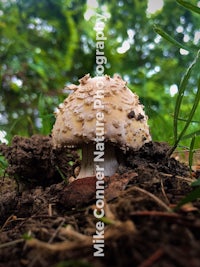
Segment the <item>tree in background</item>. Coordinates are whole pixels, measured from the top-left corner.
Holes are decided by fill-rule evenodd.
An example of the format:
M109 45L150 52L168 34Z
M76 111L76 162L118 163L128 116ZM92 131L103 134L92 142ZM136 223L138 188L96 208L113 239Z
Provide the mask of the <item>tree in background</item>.
M165 0L162 9L152 14L147 12L148 8L148 1L118 1L118 7L114 6L114 1L110 2L109 7L110 13L115 15L111 17L108 27L112 32L114 49L111 58L117 62L111 64L113 72L117 71L125 77L127 76L133 90L137 92L146 108L146 111L150 118L151 129L154 139L165 140L170 141L173 134L172 124L175 100L173 89L176 89L185 70L194 59L194 55L172 45L158 35L153 30L154 24L160 25L160 27L171 35L177 40L188 45L192 49L196 50L197 41L199 41L199 26L200 19L198 15L192 13L180 6L174 0ZM196 85L191 78L190 83L191 88L188 93L188 97L183 108L185 112L190 108L189 104L193 99L196 89ZM123 45L128 42L131 47L117 58L114 55L121 45L123 49ZM197 0L192 2L197 5Z
M54 104L54 96L59 98L61 91L66 81L71 79L70 71L74 66L74 54L78 51L81 44L80 36L82 29L81 25L85 8L85 2L75 1L45 0L41 1L37 0L19 0L15 1L10 0L0 3L1 16L0 29L0 46L1 96L1 122L6 125L8 130L15 123L11 133L26 134L30 135L38 130L35 127L39 126L38 115L38 101L41 94L45 95L45 103L48 110L47 113L52 113L52 108Z
M122 0L118 1L86 1L50 0L9 0L0 3L0 70L1 74L0 107L1 111L0 120L1 127L11 134L29 135L41 131L46 134L50 132L54 119L52 114L55 106L67 96L62 89L67 82L77 83L78 79L87 73L95 74L95 12L107 12L110 17L107 21L105 29L106 41L105 53L108 60L105 73L112 75L117 71L128 83L129 87L139 95L149 117L152 135L154 140L171 141L173 134L172 125L176 90L185 69L193 60L192 52L188 52L170 44L156 33L153 28L154 24L158 25L177 40L189 46L191 50L195 49L199 40L198 29L200 22L199 17L180 6L173 0L165 0L162 8L153 13L148 12L150 1L140 1L136 0L126 1ZM196 89L194 80L191 76L188 97L183 104L183 116L190 108L189 104L193 99ZM93 11L93 16L87 16L88 10ZM189 1L196 5L199 1ZM200 126L195 123L194 128Z

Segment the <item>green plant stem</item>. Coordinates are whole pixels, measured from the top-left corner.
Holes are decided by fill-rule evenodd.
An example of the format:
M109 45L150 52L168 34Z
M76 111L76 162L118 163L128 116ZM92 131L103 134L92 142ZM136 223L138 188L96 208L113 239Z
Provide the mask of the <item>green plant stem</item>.
M192 167L193 159L194 151L194 147L195 143L196 135L194 135L191 140L189 154L189 161L190 175L192 175Z
M188 119L183 129L179 135L173 146L171 150L170 150L168 155L170 156L174 151L177 147L180 141L184 135L188 127L189 126L192 119L192 117L193 117L199 102L200 98L200 79L199 81L198 90L196 100L189 115Z
M179 93L176 101L174 117L174 139L175 141L173 146L170 151L169 149L168 155L170 156L173 153L180 141L183 137L191 122L199 103L200 99L200 79L198 79L198 89L195 98L194 103L191 110L187 120L183 129L179 135L178 134L178 121L180 109L185 90L189 80L192 70L196 64L199 64L200 55L200 51L198 51L197 55L194 60L190 66L187 70L182 80L181 80Z
M173 38L167 33L158 26L159 25L154 24L153 28L155 32L171 43L176 46L176 47L181 48L193 53L194 51L180 43L176 40Z
M176 2L187 9L196 13L200 14L200 8L186 1L182 0L176 0Z

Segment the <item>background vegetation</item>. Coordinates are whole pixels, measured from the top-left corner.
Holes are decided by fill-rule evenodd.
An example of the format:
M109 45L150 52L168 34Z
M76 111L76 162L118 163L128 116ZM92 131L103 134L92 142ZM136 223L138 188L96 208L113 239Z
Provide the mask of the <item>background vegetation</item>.
M96 19L95 13L103 13L108 17L105 29L106 40L105 54L108 60L105 73L112 75L117 72L128 82L130 88L140 96L141 101L145 106L145 110L148 115L153 140L166 141L173 144L174 140L174 115L178 89L180 93L180 83L190 65L197 56L200 37L199 25L200 19L198 12L192 12L184 7L174 0L165 0L161 9L155 11L150 11L150 2L154 2L154 8L160 1L141 1L137 0L103 1L51 0L2 0L0 6L0 135L6 134L7 141L15 134L29 136L35 133L50 134L54 121L53 110L67 96L67 92L62 88L68 83L77 83L79 78L88 72L95 76L95 33L94 28ZM191 71L182 93L181 106L177 114L178 134L182 130L191 110L198 91L199 75L199 64L195 64ZM198 106L186 135L194 131L199 136L200 120L198 115L200 111ZM188 2L196 7L200 6L200 1L192 0ZM184 138L182 145L190 145L190 141ZM199 146L200 141L197 137L193 147ZM163 38L163 31L169 35L167 38ZM181 44L170 42L169 37Z

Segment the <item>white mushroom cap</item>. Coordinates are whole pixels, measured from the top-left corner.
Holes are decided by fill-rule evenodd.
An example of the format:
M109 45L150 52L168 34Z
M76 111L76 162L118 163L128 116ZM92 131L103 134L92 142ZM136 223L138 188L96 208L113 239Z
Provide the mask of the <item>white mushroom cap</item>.
M94 142L97 134L97 120L96 115L98 112L102 112L104 116L103 122L104 126L104 136L105 140L119 145L120 148L125 149L131 148L137 150L145 143L151 141L151 137L149 131L149 127L147 123L148 119L144 112L143 107L140 103L137 95L132 92L126 85L126 82L124 81L117 75L112 78L106 75L92 78L88 74L78 81L81 83L78 85L72 85L68 87L75 91L67 97L62 105L60 105L56 113L56 121L52 131L53 146L68 146L76 145L78 146L84 143L89 143ZM104 107L94 108L95 99L99 99ZM103 84L103 88L99 89L98 84ZM102 91L103 95L97 93L98 89ZM103 98L97 98L101 96Z

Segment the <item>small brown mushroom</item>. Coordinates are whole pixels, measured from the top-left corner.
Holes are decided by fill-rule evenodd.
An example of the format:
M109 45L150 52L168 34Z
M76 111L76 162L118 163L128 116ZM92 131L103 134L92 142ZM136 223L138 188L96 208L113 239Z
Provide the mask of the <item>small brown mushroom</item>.
M119 164L119 160L116 153L116 147L125 151L130 148L137 150L145 143L151 141L147 119L148 119L144 112L143 107L140 103L137 95L132 92L126 85L126 83L117 74L112 78L106 75L92 78L88 74L79 80L80 84L76 86L71 86L68 88L77 89L67 97L56 113L56 121L52 131L53 146L76 146L82 148L82 156L81 169L77 178L81 178L95 176L97 170L97 160L95 161L99 151L103 152L103 160L98 166L100 168L104 168L104 176L110 176L115 173Z

